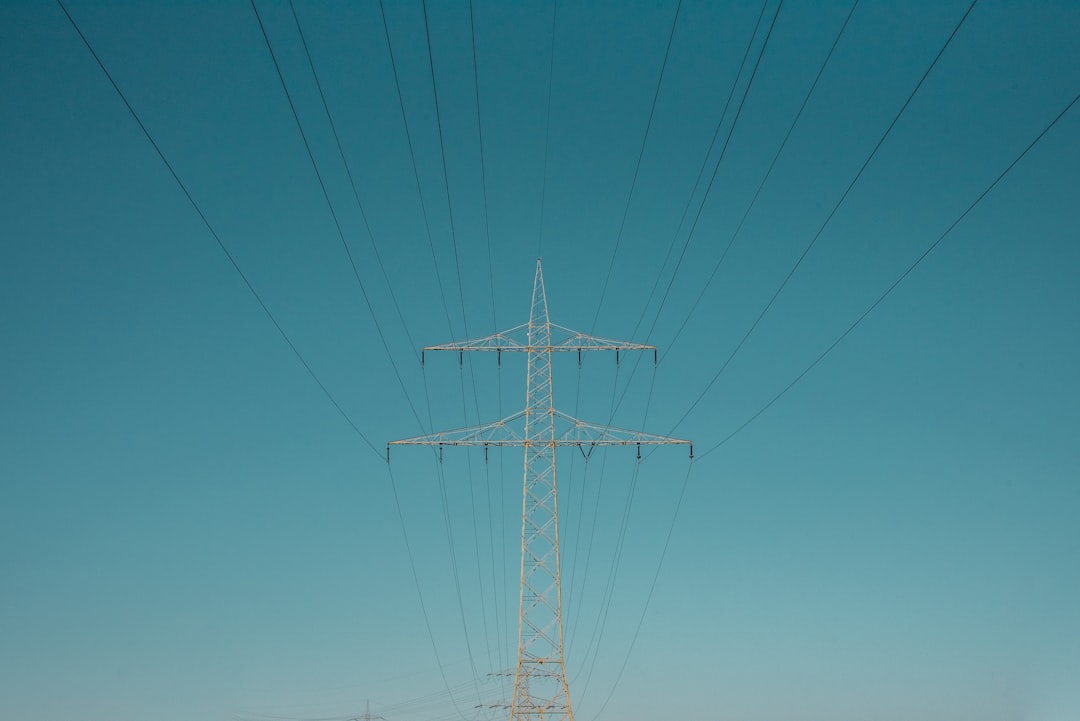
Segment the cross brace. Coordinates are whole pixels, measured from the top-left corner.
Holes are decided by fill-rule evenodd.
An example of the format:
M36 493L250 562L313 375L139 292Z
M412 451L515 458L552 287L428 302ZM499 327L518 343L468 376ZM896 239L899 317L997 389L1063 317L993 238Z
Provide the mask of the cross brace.
M693 446L690 440L669 437L587 422L550 408L545 414L551 416L555 430L552 438L543 440L545 446L572 446L584 449L601 446L688 445L693 458ZM527 447L537 443L525 436L525 426L530 410L523 410L494 422L391 441L389 445L468 446L498 447Z
M527 353L526 409L494 422L393 441L386 447L389 462L389 445L418 445L443 446L476 446L489 447L524 447L518 657L509 721L573 721L563 650L563 629L555 448L562 446L578 447L586 458L599 446L637 446L639 459L641 445L687 444L693 457L691 441L585 422L553 408L551 353L577 351L580 361L582 352L614 351L616 355L625 350L652 350L656 359L656 346L591 336L549 322L541 265L537 260L529 323L477 339L425 347L424 351L457 351L460 359L465 352L495 352L501 360L502 351Z

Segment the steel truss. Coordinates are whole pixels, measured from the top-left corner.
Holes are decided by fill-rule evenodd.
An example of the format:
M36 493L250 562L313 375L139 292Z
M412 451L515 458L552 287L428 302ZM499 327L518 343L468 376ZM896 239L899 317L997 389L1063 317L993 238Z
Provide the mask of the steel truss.
M550 323L540 260L537 261L529 322L506 331L479 338L426 347L422 351L497 352L523 352L529 354L525 409L495 422L392 441L389 445L422 445L439 447L450 446L524 447L524 454L518 654L510 721L573 721L564 661L555 448L562 446L578 447L587 457L598 446L637 446L639 459L641 445L686 444L693 448L690 441L585 422L556 410L553 405L552 353L607 351L656 351L655 346L592 336Z

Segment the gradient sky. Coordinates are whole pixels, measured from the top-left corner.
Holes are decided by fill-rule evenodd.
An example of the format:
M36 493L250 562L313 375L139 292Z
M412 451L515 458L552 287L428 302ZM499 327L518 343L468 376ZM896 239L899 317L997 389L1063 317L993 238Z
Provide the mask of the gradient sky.
M712 283L706 285L852 6L794 0L784 3L664 307L649 290L666 287L703 189L690 194L761 9L760 2L684 2L633 192L629 194L676 5L672 2L563 2L557 10L553 55L551 3L474 2L483 167L481 171L468 4L432 1L428 10L453 225L451 229L421 4L388 2L386 12L427 215L422 212L377 3L296 2L296 9L390 284L383 280L286 2L257 4L379 326L364 302L249 2L70 1L67 7L240 268L366 443L328 400L269 321L55 2L11 0L0 4L0 493L0 718L96 721L355 717L370 708L390 721L506 718L506 710L475 708L508 701L515 647L521 454L448 450L440 467L423 448L395 448L390 478L382 449L388 440L508 415L524 403L524 359L418 357L417 347L525 322L535 261L542 254L553 322L659 345L661 359L557 358L556 406L587 419L694 439L693 465L682 447L658 449L637 466L632 448L559 457L568 674L578 720L866 721L1062 721L1080 716L1080 233L1080 107L1069 111L873 313L790 391L729 441L705 455L791 382L947 229L1080 91L1080 2L979 2L770 310L698 404L694 405L834 207L969 5L968 1L860 2L803 114ZM777 5L769 1L750 53L752 64Z

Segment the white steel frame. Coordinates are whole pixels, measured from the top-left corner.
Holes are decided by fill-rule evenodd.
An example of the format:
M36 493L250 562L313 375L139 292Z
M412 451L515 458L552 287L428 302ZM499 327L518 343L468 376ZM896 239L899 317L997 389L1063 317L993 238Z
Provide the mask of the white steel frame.
M389 445L463 446L524 447L518 654L510 721L573 721L564 658L555 448L574 445L587 455L597 446L637 446L639 458L641 445L686 444L693 451L691 441L584 422L554 409L552 386L552 353L598 351L651 350L656 353L655 346L595 337L550 323L540 260L537 261L529 323L477 339L425 347L425 351L495 352L524 352L528 354L526 407L521 411L496 422L393 441Z

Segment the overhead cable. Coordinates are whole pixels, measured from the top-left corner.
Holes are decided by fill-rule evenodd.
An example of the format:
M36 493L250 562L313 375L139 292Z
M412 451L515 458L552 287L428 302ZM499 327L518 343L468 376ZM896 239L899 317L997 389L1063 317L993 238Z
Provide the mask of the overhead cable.
M723 363L680 419L675 423L670 432L674 432L687 418L714 385L756 329L808 255L877 153L953 40L979 0L973 0L890 123L811 239L766 304Z
M754 82L783 6L783 0L778 3L768 27L740 99L733 119L717 160L705 194L707 196L730 143L735 128ZM745 65L765 12L767 5L767 0L763 4L735 80L730 91L722 113L705 158L706 163L717 139L740 76ZM609 576L607 588L613 588L614 582L617 575L621 558L621 548L627 531L629 515L636 486L637 470L635 470L634 478L631 483L629 493L624 510L623 520L618 533L617 550L613 565L609 572ZM606 591L607 595L606 601L602 601L602 609L597 625L594 629L594 634L597 638L596 648L586 681L586 688L599 657L599 648L603 637L611 601L610 591ZM646 401L644 417L642 421L642 428L646 423L655 384L655 374ZM622 397L616 404L615 391L613 387L612 401L611 405L609 423L613 420L616 410L621 403ZM640 362L640 355L633 369L636 370ZM629 379L624 389L624 395L629 386ZM693 222L696 227L697 216ZM702 197L702 206L706 198ZM588 646L592 647L592 638ZM701 179L700 171L697 179ZM690 231L691 236L693 232L693 226ZM599 630L598 637L596 631L597 627ZM701 211L699 206L698 217ZM690 203L689 198L687 208Z
M481 183L481 196L490 293L492 321L492 332L499 332L496 309L494 276L488 204L482 116L481 110L475 13L474 14L473 0L469 0L469 15L475 102ZM507 667L506 645L503 641L503 625L500 618L499 587L496 574L494 531L492 519L490 468L485 462L485 491L487 503L488 534L492 581L494 613L494 624L496 631L496 643L500 656L500 662L503 667ZM503 417L502 404L501 373L498 379L498 418ZM505 557L505 543L501 549Z
M344 232L331 200L326 186L288 88L265 27L254 0L249 0L279 80L313 169L341 243L345 251L364 302L402 392L418 424L423 428L423 423L408 392L394 356L390 348L361 277L353 255L345 238Z
M641 165L654 116L679 16L683 0L679 0L676 6L653 96L651 103L644 134L640 146L629 190L627 196L612 252L611 259L602 286L590 334L595 332L600 312L613 271L616 258L621 242L632 199L640 171Z
M465 337L470 337L467 311L465 306L463 282L461 274L460 259L449 179L441 111L435 69L427 4L426 0L422 0L423 17L438 136L453 254ZM479 547L479 533L476 513L475 490L475 477L473 472L471 455L466 455L468 474L474 545L476 565L480 587L481 616L485 647L491 665L491 645L489 640L485 596L483 590L483 574L481 566ZM468 365L472 388L476 420L480 423L480 414L474 368L471 359ZM464 424L469 425L464 377L461 377L461 390ZM464 614L462 609L462 622L465 623Z
M62 0L57 0L57 3L101 70L180 189L231 265L262 310L308 374L341 416L352 429L381 461L383 454L356 425L315 372L286 332L236 260L166 156L77 23L66 7Z
M294 0L289 0L290 8L319 96L351 189L363 222L372 252L388 290L394 307L414 356L419 362L418 347L411 335L379 250L356 184L351 165L348 161L336 126L295 7Z
M831 352L883 302L946 238L966 217L1044 137L1069 111L1080 99L1080 95L1076 95L1054 118L965 209L923 253L912 263L829 345L789 383L753 414L720 441L701 454L701 458L711 454L725 444L759 417L798 383Z

